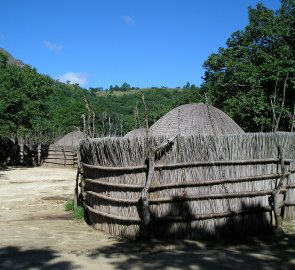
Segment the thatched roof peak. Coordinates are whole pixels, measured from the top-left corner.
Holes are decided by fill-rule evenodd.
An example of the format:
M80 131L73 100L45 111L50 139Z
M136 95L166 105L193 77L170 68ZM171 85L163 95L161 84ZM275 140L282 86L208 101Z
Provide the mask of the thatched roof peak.
M245 133L229 116L217 108L207 104L201 103L194 103L190 104L186 104L175 108L166 114L150 127L150 134L154 136L173 136L178 134L184 136L194 135L199 134L222 135L229 134L238 134Z
M147 133L146 128L139 128L134 130L133 130L127 133L124 137L125 138L136 138L145 137Z
M86 136L83 132L79 131L74 131L67 134L54 143L55 146L76 146L78 145L80 140L85 138Z

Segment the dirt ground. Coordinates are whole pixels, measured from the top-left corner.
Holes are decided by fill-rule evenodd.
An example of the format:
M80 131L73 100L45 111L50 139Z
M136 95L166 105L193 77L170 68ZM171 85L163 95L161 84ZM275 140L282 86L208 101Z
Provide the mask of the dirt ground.
M0 172L0 269L4 270L21 269L115 269L192 269L262 269L266 270L275 269L295 269L295 222L285 223L284 233L278 233L271 236L263 236L247 239L224 242L211 242L168 240L145 242L126 240L110 236L94 230L83 222L74 221L70 213L64 211L65 202L72 198L75 182L76 171L72 169L36 167L34 168L9 168Z

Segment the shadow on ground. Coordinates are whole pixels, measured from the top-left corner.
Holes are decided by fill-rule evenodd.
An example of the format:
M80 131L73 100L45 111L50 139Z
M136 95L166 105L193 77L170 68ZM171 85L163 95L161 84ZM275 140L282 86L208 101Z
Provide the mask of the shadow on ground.
M54 260L58 259L59 255L54 251L50 249L32 249L22 250L21 248L13 246L8 246L0 249L0 270L18 270L31 269L54 270L59 270L76 269L70 261L61 261L55 262Z
M251 238L243 240L226 242L211 242L185 241L169 240L145 242L139 241L122 240L118 243L111 246L97 249L88 255L93 259L103 256L111 259L113 268L122 270L133 269L221 269L237 269L242 268L243 270L262 269L269 270L274 269L284 270L295 269L295 237L285 234L277 234L272 237L268 236L257 238ZM129 257L123 261L117 260L123 253Z

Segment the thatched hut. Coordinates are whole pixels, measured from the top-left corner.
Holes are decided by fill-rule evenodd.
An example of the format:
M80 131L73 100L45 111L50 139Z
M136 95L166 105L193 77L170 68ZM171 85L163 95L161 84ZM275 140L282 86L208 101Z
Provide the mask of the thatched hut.
M137 138L126 139L122 138L88 139L80 142L78 154L80 162L80 170L83 174L81 181L81 192L89 223L98 229L113 235L128 237L172 237L192 239L238 237L264 231L276 224L279 228L281 217L294 217L295 193L295 174L294 164L295 134L285 133L281 134L247 134L220 136L205 135L179 136L168 143L164 137Z
M226 114L217 108L207 104L201 103L194 103L180 106L175 108L166 114L150 127L150 135L155 136L173 136L177 134L181 136L187 136L200 134L207 135L215 135L244 134L245 132Z
M78 146L80 140L85 138L86 134L80 131L74 131L69 133L68 133L54 143L53 146L63 146L67 147L71 146L74 147Z
M85 139L86 135L80 131L74 131L65 135L54 143L48 146L43 146L41 155L42 157L42 166L50 166L77 167L77 147L80 140Z
M145 128L138 128L140 129L136 129L129 132L123 137L125 138L139 138L147 136L147 129Z
M89 223L98 229L113 235L128 237L169 237L199 239L237 237L244 236L268 229L274 225L279 228L283 217L294 218L295 214L295 138L295 133L247 134L228 116L218 109L202 103L180 106L167 113L150 128L147 138L142 129L138 135L121 138L87 139L80 142L78 153L81 175L81 192Z

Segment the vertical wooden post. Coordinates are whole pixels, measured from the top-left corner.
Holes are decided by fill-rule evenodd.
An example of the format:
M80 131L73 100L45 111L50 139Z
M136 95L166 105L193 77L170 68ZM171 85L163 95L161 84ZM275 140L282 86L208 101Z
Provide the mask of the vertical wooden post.
M150 187L154 177L155 159L155 151L151 148L148 155L148 172L146 184L141 193L142 213L143 236L145 238L151 238L150 227L151 216L149 202L147 196Z
M280 180L277 186L273 192L272 194L273 202L273 208L275 219L276 228L279 230L281 229L282 223L282 212L283 212L280 208L280 197L281 189L285 186L286 170L284 158L284 154L282 146L279 145L278 150L279 150L280 158L280 162L281 170L280 174L281 174ZM284 199L283 202L284 204Z
M82 193L83 186L82 188L83 172L83 168L81 164L80 148L79 145L76 149L77 157L77 169L76 180L74 192L74 208L75 210L79 203L78 201L79 197L79 179L81 179L80 183L81 191Z
M78 189L79 179L80 173L78 168L76 176L76 180L74 192L74 209L76 209L78 205Z
M62 148L61 146L64 158L64 167L66 167L66 155L63 145Z

